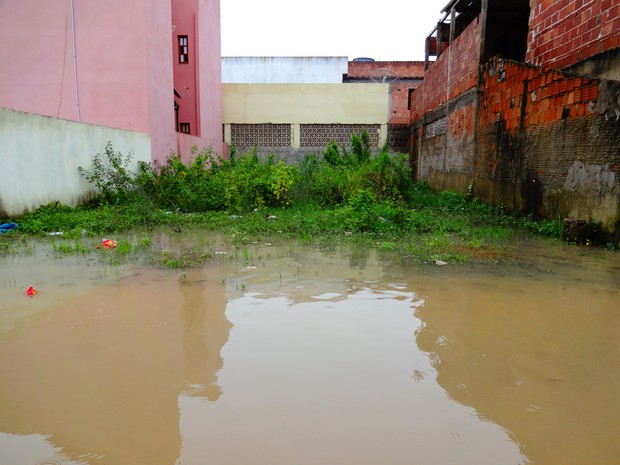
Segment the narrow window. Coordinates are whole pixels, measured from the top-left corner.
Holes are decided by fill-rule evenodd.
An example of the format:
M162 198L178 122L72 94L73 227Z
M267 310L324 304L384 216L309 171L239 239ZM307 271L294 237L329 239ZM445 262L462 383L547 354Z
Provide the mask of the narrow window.
M179 61L179 63L183 64L187 64L189 62L188 45L188 35L179 35L178 38Z
M412 88L408 89L408 104L407 109L410 110L411 110L412 96L415 89L410 89Z
M180 131L181 133L190 134L190 123L180 123L179 125Z

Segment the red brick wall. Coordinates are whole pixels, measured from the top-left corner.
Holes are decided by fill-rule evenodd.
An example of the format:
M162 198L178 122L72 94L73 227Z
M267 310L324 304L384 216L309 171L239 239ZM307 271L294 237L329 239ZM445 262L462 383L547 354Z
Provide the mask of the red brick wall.
M394 72L394 78L398 77L404 80L397 79L390 83L390 100L391 110L389 120L390 125L396 125L409 124L410 120L409 97L409 89L415 89L419 86L424 75L424 62L418 61L376 61L372 62L358 61L360 62L349 61L347 77L362 79L372 77L379 77L374 71L388 69ZM418 78L417 82L411 78Z
M567 75L551 69L531 66L511 61L495 59L486 69L480 112L480 125L496 123L499 115L504 122L504 129L509 131L519 129L523 100L525 96L524 125L530 126L560 121L569 117L583 116L591 113L589 106L597 101L599 80ZM524 97L524 84L527 79L527 93Z
M600 208L601 204L617 202L620 185L620 120L616 116L617 106L609 106L608 102L616 102L620 94L620 87L613 82L567 74L554 70L495 58L485 69L480 101L476 166L477 184L484 187L474 193L483 200L508 205L511 209L530 211L548 218L577 216L591 222L601 222L607 231L613 230L615 220L609 209ZM582 185L570 181L576 167L594 173L589 177L584 177Z
M389 122L392 124L409 124L410 120L409 97L409 89L414 89L419 85L416 83L395 81L390 85L391 105Z
M424 76L424 82L414 93L415 100L412 104L412 121L416 121L427 112L434 109L448 101L448 97L453 98L467 90L476 86L477 80L477 68L479 60L479 21L476 19L457 37L451 45L435 62L431 63Z
M551 66L558 69L572 65L597 54L620 46L620 2L616 0L531 0L530 27L526 57L526 62L541 66Z
M447 128L447 153L446 166L450 166L450 171L458 171L464 173L472 173L474 160L474 139L475 117L475 104L473 102L455 110L448 115Z
M369 62L361 61L357 62L353 61L348 61L348 77L369 77L374 70L382 68L388 68L395 71L400 77L422 77L424 74L424 61L379 61Z

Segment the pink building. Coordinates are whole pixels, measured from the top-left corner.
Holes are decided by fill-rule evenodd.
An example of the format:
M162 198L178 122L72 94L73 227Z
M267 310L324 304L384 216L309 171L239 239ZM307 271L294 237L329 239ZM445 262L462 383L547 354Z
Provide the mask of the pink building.
M187 157L192 146L211 147L216 153L222 154L220 18L219 0L109 0L102 2L83 0L3 0L0 4L0 61L2 68L0 75L0 107L98 125L124 129L148 134L151 139L151 158L163 162L172 150Z

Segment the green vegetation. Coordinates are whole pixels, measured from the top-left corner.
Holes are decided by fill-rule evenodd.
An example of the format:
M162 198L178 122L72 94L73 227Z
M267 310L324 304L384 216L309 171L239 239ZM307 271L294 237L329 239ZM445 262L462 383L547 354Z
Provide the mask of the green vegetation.
M98 193L88 204L74 208L56 203L44 206L18 219L19 229L15 234L0 235L0 254L11 253L19 248L19 241L10 236L23 237L45 235L55 231L63 231L62 241L54 243L55 254L83 254L87 252L80 238L136 230L146 231L135 243L120 241L113 254L127 254L150 251L152 243L147 233L155 227L166 227L178 232L185 228L202 228L221 231L238 247L252 239L273 236L295 238L313 242L329 240L366 241L386 253L397 253L424 261L440 260L461 261L472 257L495 258L510 255L509 240L521 231L559 237L562 229L556 222L539 222L530 218L520 219L507 215L501 206L488 206L470 197L447 191L435 193L426 184L413 182L406 156L389 154L386 148L372 156L367 132L353 137L350 149L331 142L321 156L309 155L299 164L288 165L272 156L262 159L253 151L238 157L233 148L230 159L224 160L208 150L194 151L188 163L174 153L162 164L138 163L135 173L130 170L131 155L123 155L108 144L102 154L95 154L91 167L79 169L82 176L92 184ZM179 255L162 250L155 261L171 269L198 266L211 256L209 251L185 252Z

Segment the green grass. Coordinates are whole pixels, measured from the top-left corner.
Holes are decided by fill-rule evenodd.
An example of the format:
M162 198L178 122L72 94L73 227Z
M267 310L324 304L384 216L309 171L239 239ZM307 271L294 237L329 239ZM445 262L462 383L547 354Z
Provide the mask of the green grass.
M116 236L125 231L141 231L138 239L120 240L116 249L103 251L101 255L111 262L126 260L134 256L157 255L155 262L167 268L184 268L198 266L211 258L209 250L190 250L179 253L153 251L150 231L154 228L167 228L171 234L194 228L222 232L236 249L236 257L248 263L252 258L244 244L260 238L295 238L306 242L349 241L375 247L383 253L394 253L421 261L463 261L475 257L507 257L515 234L526 232L559 239L562 229L559 221L538 221L530 217L519 218L508 215L502 206L491 206L455 192L434 192L424 183L417 183L412 180L407 158L401 155L390 155L384 150L374 157L370 155L367 136L353 138L350 149L329 144L323 157L309 156L301 163L290 166L275 162L273 156L261 161L253 151L240 157L232 150L230 160L220 160L208 151L194 153L191 161L185 164L173 153L164 165L151 166L141 162L137 173L128 172L128 159L108 145L103 155L97 154L91 167L80 171L100 192L89 204L73 208L57 203L43 206L14 220L20 225L17 231L0 237L0 255L27 251L27 238L47 236L51 232L62 231L62 240L51 236L53 252L58 255L85 254L89 251L82 241L94 237Z

